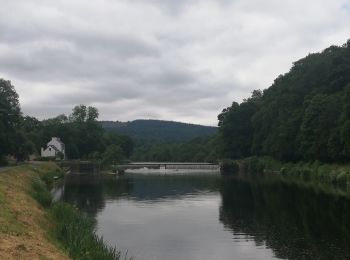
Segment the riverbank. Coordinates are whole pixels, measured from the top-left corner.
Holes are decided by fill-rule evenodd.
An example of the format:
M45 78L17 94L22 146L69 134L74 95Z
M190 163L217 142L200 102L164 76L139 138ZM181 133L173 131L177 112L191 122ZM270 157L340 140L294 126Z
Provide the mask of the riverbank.
M30 195L32 191L31 182L34 177L38 175L35 169L39 167L44 171L54 169L56 165L50 164L35 166L24 165L7 169L0 173L0 259L70 259L60 246L58 241L49 235L49 231L53 229L53 224L47 211Z
M248 158L232 161L228 161L224 162L225 172L226 174L239 175L247 175L251 176L268 175L280 176L306 182L316 182L336 185L348 189L350 185L350 165L346 164L327 164L316 161L311 163L309 162L284 162L278 161L270 157L250 157Z
M121 255L115 248L105 245L102 239L95 235L94 230L94 224L93 220L83 215L71 205L60 202L52 203L52 198L48 188L52 187L54 181L54 177L63 177L63 172L55 163L43 163L39 165L28 165L12 168L0 173L0 259L70 259L120 259Z

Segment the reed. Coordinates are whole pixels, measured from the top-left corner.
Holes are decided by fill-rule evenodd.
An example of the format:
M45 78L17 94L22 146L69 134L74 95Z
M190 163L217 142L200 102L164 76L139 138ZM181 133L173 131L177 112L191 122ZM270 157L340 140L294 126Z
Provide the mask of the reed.
M52 198L51 194L48 190L45 184L40 178L36 176L37 177L33 177L32 182L32 189L31 193L32 197L36 200L45 208L47 208L51 206L52 202Z
M53 170L55 171L39 172L36 176L32 178L32 188L31 193L32 197L38 201L44 208L48 208L49 216L54 224L54 230L50 231L50 232L62 245L72 259L101 260L114 260L129 259L126 253L123 257L121 253L114 247L109 246L104 242L103 238L98 236L95 232L93 219L84 215L71 205L63 202L58 202L52 203L52 197L48 189L53 183L54 176L61 176L62 171L58 170Z
M60 242L61 241L68 252L70 257L74 259L92 259L119 260L122 256L120 251L113 247L106 245L102 238L96 235L94 229L94 223L92 219L80 213L79 211L69 204L61 202L57 202L52 207L50 211L52 216L57 224L55 233Z

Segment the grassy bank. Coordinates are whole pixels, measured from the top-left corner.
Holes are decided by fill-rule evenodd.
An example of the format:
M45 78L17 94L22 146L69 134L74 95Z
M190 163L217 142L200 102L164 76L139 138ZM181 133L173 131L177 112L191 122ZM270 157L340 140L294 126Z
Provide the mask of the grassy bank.
M275 160L270 157L251 157L240 160L232 161L225 161L225 166L227 170L227 174L256 176L263 175L276 175L308 182L317 182L348 187L350 183L350 165L342 164L326 164L318 162L306 162L288 163Z
M17 202L6 190L10 191L13 195L21 194L21 198L26 200L28 211L34 208L40 213L41 218L36 219L37 228L33 233L41 233L47 242L37 255L36 259L68 259L68 257L75 259L121 259L121 253L114 248L108 246L95 234L93 221L89 218L83 215L71 205L62 202L52 203L51 193L47 189L53 185L54 176L63 177L63 173L54 163L45 163L35 166L23 166L12 169L0 174L0 205L2 209L0 215L0 236L0 259L6 259L17 258L19 249L25 252L19 252L24 259L28 258L28 251L26 234L28 229L34 224L29 222L27 226L23 226L23 221L16 221L18 212L13 209ZM23 236L24 243L20 244L9 241L9 246L6 255L2 255L3 236ZM58 255L53 257L44 255L51 250L56 250ZM20 204L18 211L21 211L24 205Z
M69 259L67 254L54 237L50 236L48 231L54 229L54 225L49 215L37 201L31 196L32 192L32 180L37 174L33 166L25 165L8 169L0 173L0 259ZM43 165L39 167L44 171L54 169L55 165Z

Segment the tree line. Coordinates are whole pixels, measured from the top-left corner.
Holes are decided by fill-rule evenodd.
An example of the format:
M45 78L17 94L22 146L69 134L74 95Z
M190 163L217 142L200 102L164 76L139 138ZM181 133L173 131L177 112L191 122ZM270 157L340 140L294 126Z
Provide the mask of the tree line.
M186 142L148 142L144 140L139 140L135 142L135 147L134 152L131 158L134 161L173 162L216 162L218 157L219 151L217 135L209 137L198 137Z
M171 142L173 143L186 142L198 137L206 137L214 135L217 133L217 127L206 126L172 121L159 120L145 119L137 119L137 120L125 122L113 121L100 121L104 129L111 131L114 131L120 134L126 134L135 140L150 141L154 143L167 143Z
M65 144L67 158L72 159L88 159L99 160L106 164L115 161L121 161L130 157L133 151L134 144L130 137L111 132L105 131L97 120L99 115L97 108L83 105L76 105L69 116L62 114L52 118L41 121L34 117L27 116L23 116L19 102L19 97L10 81L2 79L0 79L0 163L6 164L5 156L11 155L20 161L28 159L31 154L40 154L41 147L46 147L47 142L54 136L61 138Z
M219 124L219 135L221 140L222 150L221 157L234 159L252 156L268 155L280 160L289 161L298 161L345 162L350 161L350 39L346 44L339 46L332 46L319 53L311 54L295 62L289 72L276 78L273 84L263 91L257 90L253 91L251 96L241 103L233 102L231 106L224 109L218 116Z

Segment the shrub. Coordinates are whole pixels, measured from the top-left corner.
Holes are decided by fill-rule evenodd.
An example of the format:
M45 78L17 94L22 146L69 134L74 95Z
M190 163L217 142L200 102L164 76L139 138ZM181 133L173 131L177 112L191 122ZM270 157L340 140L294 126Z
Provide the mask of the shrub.
M346 184L347 180L347 173L343 171L344 172L341 172L337 175L336 180L337 183Z
M253 157L249 160L248 165L248 170L249 174L255 175L259 174L262 174L264 172L264 168L265 168L263 163L261 163L257 157Z
M40 178L37 177L32 179L32 197L38 201L43 207L47 207L51 206L52 201L52 197L51 193L47 190L47 188L45 184Z
M220 170L223 175L237 175L239 171L239 167L238 163L232 160L223 160L220 165Z
M115 247L111 247L105 244L102 238L97 236L94 231L94 222L88 217L83 215L71 205L61 202L59 202L54 204L51 210L51 214L57 223L56 230L57 237L58 237L68 251L70 256L74 259L110 259L117 260L121 259L121 255L120 251L117 251Z
M307 167L306 165L304 168L300 169L300 177L305 181L309 181L311 178L312 174L312 170L308 168Z
M54 180L54 177L62 178L64 176L64 172L62 170L58 169L51 171L40 174L40 179L46 184L48 188L52 188Z

